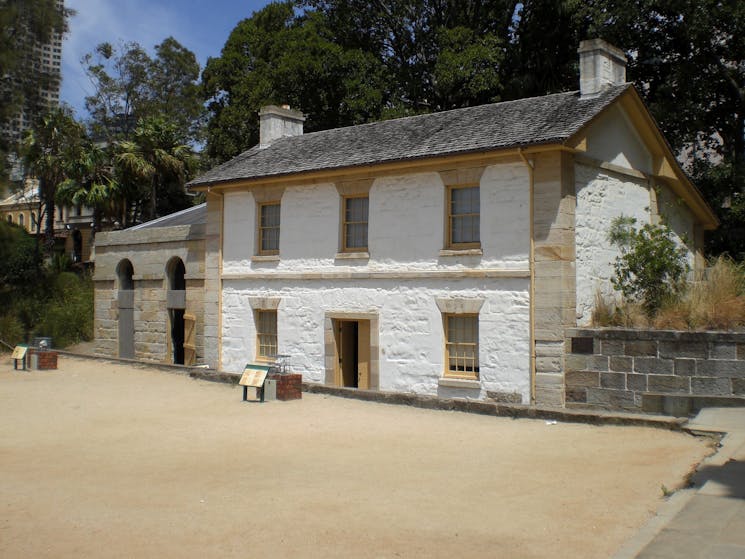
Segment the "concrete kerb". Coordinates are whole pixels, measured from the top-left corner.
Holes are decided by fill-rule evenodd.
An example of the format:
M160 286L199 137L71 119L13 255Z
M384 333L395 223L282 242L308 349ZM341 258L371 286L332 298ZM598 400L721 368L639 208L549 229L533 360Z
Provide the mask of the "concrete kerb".
M145 368L151 368L175 374L191 375L193 371L203 371L205 367L198 367L170 364L144 361L140 360L105 356L99 356L87 354L64 351L65 350L55 350L59 355L104 362L125 364L142 369Z
M643 414L536 406L457 399L450 399L418 394L363 390L330 386L304 382L302 391L394 405L406 405L419 408L470 413L500 417L552 420L566 422L602 425L613 425L644 426L684 432L687 419ZM236 385L242 374L217 371L208 368L147 362L139 360L97 356L63 351L59 351L59 355L109 362L127 364L141 368L152 368L171 373L188 375L190 378ZM691 430L689 434L698 434Z

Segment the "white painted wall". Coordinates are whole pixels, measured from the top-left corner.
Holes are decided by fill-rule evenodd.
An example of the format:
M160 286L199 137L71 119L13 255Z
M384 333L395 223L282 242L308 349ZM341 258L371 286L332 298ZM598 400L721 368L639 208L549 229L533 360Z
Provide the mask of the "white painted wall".
M325 379L324 358L324 320L326 313L361 312L378 314L380 390L463 396L482 398L487 390L521 393L524 403L529 401L530 380L529 371L529 279L455 280L404 281L398 280L368 280L361 286L342 280L273 281L269 283L255 280L225 280L223 294L223 369L237 372L256 357L256 333L249 297L281 297L278 312L278 341L280 353L291 355L293 371L302 373L305 381L321 382ZM479 317L481 390L454 390L437 386L444 371L444 335L441 314L434 300L439 297L484 298Z
M483 255L479 257L442 257L438 254L445 244L445 187L438 173L422 173L376 179L370 190L369 222L368 231L370 260L361 262L334 259L340 248L340 196L333 184L305 185L285 188L281 202L280 259L278 263L252 262L251 258L256 252L256 203L251 192L225 193L223 271L227 274L243 274L274 269L284 271L338 271L352 267L356 270L418 270L460 268L484 268L527 269L529 248L529 180L524 164L516 163L486 167L481 180L481 235Z
M648 173L652 172L652 157L638 134L621 107L617 106L612 106L595 120L587 130L587 155L595 160L611 163L615 165Z
M610 298L616 296L609 279L613 276L613 264L620 251L608 241L608 233L612 220L621 215L637 218L639 225L650 222L650 195L646 180L624 176L586 165L575 164L576 204L575 224L576 230L576 272L578 325L586 325L590 322L596 292L600 291L604 296Z
M251 192L226 193L224 217L222 327L223 369L236 372L255 357L255 329L248 297L279 297L279 352L291 354L293 367L309 381L324 381L324 317L327 312L375 312L379 315L380 389L483 397L486 390L518 392L529 400L529 279L494 279L320 280L251 279L251 274L281 272L309 273L358 272L417 272L476 269L527 270L529 249L529 178L523 163L488 166L481 178L481 226L482 256L440 256L445 242L445 187L438 173L420 173L376 179L370 189L369 229L369 260L338 260L341 199L333 183L286 187L281 202L280 261L259 263L250 259L255 252L256 205ZM435 297L484 297L480 318L481 389L462 394L437 386L444 369L444 346L441 314L435 303Z
M685 203L678 197L666 186L658 185L657 189L658 195L658 209L666 224L671 228L675 240L681 247L685 247L688 252L688 256L687 260L691 270L693 270L695 262L694 239L695 241L694 233L695 219L692 213Z

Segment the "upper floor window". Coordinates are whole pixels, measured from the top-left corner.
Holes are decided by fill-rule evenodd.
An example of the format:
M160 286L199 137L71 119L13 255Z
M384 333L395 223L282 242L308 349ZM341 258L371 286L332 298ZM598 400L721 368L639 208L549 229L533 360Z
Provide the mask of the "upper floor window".
M368 218L369 200L368 196L350 196L344 198L343 239L343 250L347 252L366 251L368 246Z
M480 248L480 188L476 185L469 186L453 186L448 188L448 248Z
M280 202L264 203L259 205L259 218L258 239L259 255L271 255L279 253L280 219Z

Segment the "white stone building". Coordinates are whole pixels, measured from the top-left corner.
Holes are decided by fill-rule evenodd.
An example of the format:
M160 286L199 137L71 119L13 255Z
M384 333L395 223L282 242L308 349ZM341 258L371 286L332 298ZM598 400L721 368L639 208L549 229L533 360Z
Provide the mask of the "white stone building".
M619 50L599 40L581 43L581 90L307 134L303 134L303 115L284 106L261 109L261 144L190 182L190 188L207 193L204 275L204 362L216 368L237 373L249 362L274 359L275 354L289 355L293 370L311 382L376 390L413 392L445 396L563 405L565 329L587 323L595 291L607 283L615 254L605 238L612 218L623 213L647 222L665 214L697 266L702 266L703 231L717 226L716 218L679 166L636 90L625 82L625 58Z

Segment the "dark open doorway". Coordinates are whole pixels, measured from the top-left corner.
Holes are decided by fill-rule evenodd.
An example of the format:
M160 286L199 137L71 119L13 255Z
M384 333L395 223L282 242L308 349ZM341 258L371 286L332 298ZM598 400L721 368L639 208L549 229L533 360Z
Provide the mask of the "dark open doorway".
M173 364L184 364L185 319L184 321L186 299L185 294L186 285L185 276L185 267L183 262L180 258L176 257L170 260L167 265L168 287L167 303L170 326L170 334L172 357Z
M370 320L348 320L338 319L334 321L334 326L338 364L336 375L336 384L342 387L368 389L370 380L369 376L370 366Z

